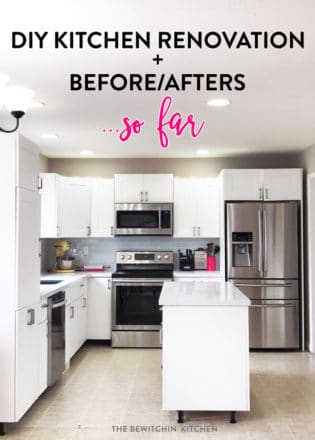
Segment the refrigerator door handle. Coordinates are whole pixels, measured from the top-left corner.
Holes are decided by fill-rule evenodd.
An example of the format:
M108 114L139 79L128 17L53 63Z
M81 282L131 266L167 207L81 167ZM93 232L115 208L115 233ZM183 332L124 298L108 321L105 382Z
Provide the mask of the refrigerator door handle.
M262 246L263 248L262 239L263 241L262 232L262 211L263 210L259 209L258 214L258 224L259 242L258 263L258 269L261 275L263 276L264 270L263 263Z
M281 284L277 283L271 284L259 284L241 283L234 283L235 287L292 287L292 283L285 283Z
M293 303L286 303L284 304L254 304L252 305L251 303L250 307L257 308L288 308L293 307Z
M263 254L264 252L263 265L263 273L265 277L268 270L268 266L267 253L268 252L267 247L268 234L267 233L267 218L266 211L267 210L263 209L263 220L264 238L263 236L264 244L264 249Z

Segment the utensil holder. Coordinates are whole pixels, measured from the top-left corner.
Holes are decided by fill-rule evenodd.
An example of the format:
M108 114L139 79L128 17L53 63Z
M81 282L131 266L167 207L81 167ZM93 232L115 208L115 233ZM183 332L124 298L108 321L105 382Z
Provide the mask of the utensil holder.
M216 256L207 256L207 271L216 271Z

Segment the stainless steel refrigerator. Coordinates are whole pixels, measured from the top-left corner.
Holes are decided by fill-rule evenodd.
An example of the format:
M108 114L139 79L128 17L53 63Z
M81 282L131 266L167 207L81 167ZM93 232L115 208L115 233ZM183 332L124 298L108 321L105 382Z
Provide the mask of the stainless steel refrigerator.
M263 349L298 349L300 345L300 314L299 259L299 203L294 201L287 202L226 202L226 278L233 281L240 290L252 300L249 312L250 332L250 348Z

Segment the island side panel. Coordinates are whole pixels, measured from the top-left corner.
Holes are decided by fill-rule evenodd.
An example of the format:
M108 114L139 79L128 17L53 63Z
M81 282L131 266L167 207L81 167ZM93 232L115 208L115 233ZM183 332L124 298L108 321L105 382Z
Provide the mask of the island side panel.
M246 411L250 409L249 386L249 346L248 323L248 306L163 306L163 410L227 410Z

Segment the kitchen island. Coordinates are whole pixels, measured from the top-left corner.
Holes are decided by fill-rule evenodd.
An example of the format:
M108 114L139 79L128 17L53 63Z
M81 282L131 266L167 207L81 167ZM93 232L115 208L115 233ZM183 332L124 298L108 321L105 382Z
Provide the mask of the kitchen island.
M163 410L178 411L178 422L182 423L184 419L184 411L230 411L230 422L235 423L235 411L249 411L250 407L249 388L249 354L248 313L249 299L228 281L165 282L158 303L163 307Z

